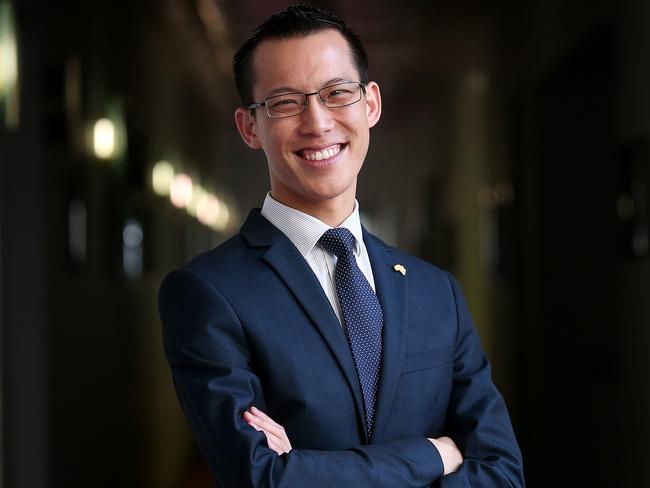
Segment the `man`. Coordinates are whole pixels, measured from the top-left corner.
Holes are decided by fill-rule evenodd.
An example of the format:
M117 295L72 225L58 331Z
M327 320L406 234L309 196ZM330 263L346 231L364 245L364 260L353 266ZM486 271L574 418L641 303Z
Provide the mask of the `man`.
M261 211L253 209L238 235L168 275L160 290L160 305L166 351L180 402L198 443L221 487L322 487L523 487L522 461L503 400L490 379L490 371L458 285L447 273L384 244L361 227L355 194L358 175L369 147L369 130L381 117L381 99L378 84L368 80L366 55L360 40L335 15L302 5L275 15L259 27L234 57L235 78L244 106L235 110L236 125L245 144L266 154L271 186Z

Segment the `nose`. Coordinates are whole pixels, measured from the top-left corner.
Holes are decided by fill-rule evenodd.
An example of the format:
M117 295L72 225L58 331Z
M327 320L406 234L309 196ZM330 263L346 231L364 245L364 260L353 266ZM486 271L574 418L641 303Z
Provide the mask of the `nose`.
M318 94L309 95L309 97L305 111L300 115L302 122L300 125L300 131L305 135L321 135L333 129L335 123L331 110L324 106Z

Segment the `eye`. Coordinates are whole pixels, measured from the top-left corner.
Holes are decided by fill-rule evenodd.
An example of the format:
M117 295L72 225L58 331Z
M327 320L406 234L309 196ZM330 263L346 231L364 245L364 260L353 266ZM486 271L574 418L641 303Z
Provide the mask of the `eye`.
M293 105L297 105L298 103L299 102L295 99L291 98L281 98L281 99L269 101L271 102L271 108L281 108Z
M351 94L352 92L349 90L341 88L338 88L333 90L328 94L328 98L346 96Z

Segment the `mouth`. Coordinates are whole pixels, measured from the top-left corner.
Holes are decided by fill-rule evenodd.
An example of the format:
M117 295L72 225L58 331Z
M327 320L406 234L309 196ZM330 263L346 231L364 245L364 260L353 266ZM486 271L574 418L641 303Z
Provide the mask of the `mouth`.
M339 143L321 148L309 148L298 151L296 154L308 162L312 164L316 163L320 166L330 162L336 158L348 145Z

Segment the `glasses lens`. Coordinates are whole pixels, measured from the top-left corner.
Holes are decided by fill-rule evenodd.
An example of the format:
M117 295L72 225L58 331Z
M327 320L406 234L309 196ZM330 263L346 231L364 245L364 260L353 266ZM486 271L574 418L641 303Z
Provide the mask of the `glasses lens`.
M361 86L357 83L350 82L346 83L342 83L325 87L320 90L320 96L325 106L333 108L347 106L360 100L361 96Z
M300 94L286 94L272 97L266 100L265 106L266 106L268 113L270 117L285 117L298 114L304 110L305 102L305 96Z

